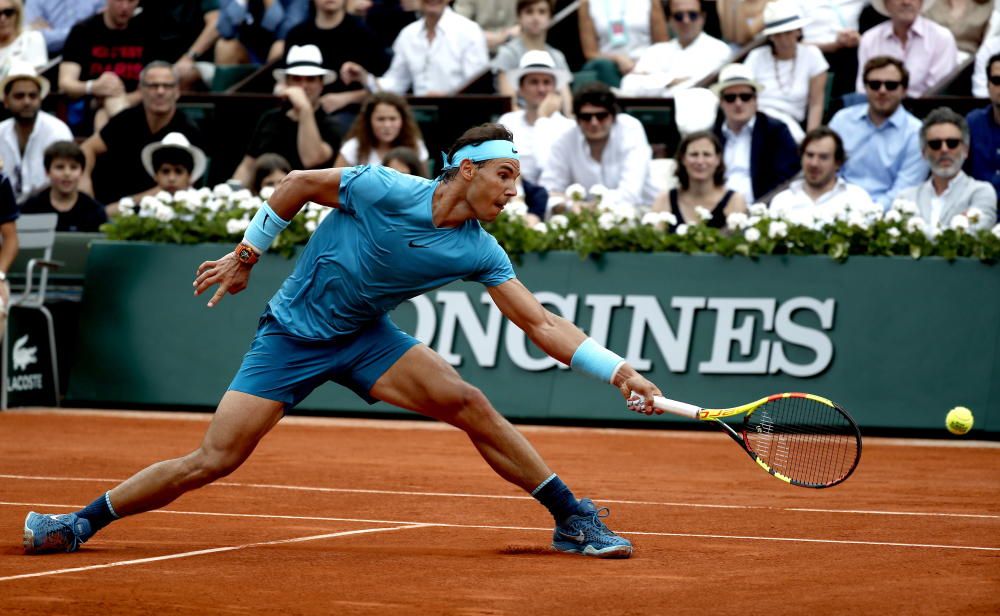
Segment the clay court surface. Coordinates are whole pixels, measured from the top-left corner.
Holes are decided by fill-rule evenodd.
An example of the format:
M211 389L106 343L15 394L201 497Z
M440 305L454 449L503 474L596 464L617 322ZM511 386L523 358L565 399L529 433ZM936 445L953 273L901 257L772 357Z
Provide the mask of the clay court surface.
M705 614L1000 614L1000 448L996 442L866 439L860 468L845 484L828 490L793 488L761 472L723 433L524 427L526 434L577 494L612 508L609 525L632 540L637 551L628 561L604 561L550 552L551 518L540 505L494 476L460 431L429 422L285 418L243 467L222 482L184 496L167 509L114 523L76 553L28 557L21 554L22 519L29 510L57 513L73 511L144 466L194 449L208 422L209 415L75 411L11 411L0 413L0 614Z

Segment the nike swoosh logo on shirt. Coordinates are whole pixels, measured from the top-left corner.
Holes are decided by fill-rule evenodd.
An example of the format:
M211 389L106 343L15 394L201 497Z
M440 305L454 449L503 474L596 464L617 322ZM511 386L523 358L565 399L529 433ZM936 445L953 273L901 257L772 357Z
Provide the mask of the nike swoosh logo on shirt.
M408 245L412 248L427 248L430 246L415 243L415 241L411 240L410 240Z
M585 533L581 530L575 535L567 533L563 531L559 531L559 534L565 538L574 541L578 543L583 543L585 540Z

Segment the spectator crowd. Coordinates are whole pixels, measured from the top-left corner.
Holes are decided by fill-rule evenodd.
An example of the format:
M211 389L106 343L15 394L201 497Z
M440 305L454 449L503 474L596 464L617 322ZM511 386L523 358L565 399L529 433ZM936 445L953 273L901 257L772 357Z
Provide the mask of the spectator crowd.
M459 97L476 82L511 101L512 110L496 119L512 130L521 159L521 190L532 214L541 220L568 207L567 187L603 185L611 198L648 210L670 212L679 224L702 217L714 226L725 227L726 216L760 202L782 212L814 211L845 203L890 206L895 199L912 200L925 222L941 225L974 207L984 213L975 223L984 229L995 224L1000 181L1000 8L995 0L587 0L577 3L547 0L0 0L0 82L4 111L0 127L1 199L0 243L8 239L18 213L57 212L60 231L95 231L125 203L137 203L144 195L188 189L212 176L260 192L292 170L371 164L433 179L439 166L407 97ZM242 67L258 70L279 102L231 141L243 145L231 170L218 167L231 143L210 142L208 130L177 105L184 94L212 91ZM968 114L916 104L947 89L981 99ZM637 98L673 112L650 123L626 111ZM655 127L677 136L668 144L649 141ZM0 271L10 265L0 250Z

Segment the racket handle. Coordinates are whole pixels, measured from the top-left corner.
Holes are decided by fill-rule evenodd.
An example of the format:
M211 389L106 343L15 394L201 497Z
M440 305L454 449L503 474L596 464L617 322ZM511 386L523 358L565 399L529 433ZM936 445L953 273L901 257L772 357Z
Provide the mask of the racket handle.
M697 420L698 412L703 409L698 406L666 398L662 396L654 396L653 400L653 404L655 408L663 411Z

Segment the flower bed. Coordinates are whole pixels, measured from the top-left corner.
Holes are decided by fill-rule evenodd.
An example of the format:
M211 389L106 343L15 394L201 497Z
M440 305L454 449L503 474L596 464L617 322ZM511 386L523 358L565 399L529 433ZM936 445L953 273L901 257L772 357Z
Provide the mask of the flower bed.
M553 215L544 223L529 215L524 202L513 199L496 221L485 226L511 255L569 249L584 256L612 252L674 252L753 256L765 254L825 255L844 260L850 255L973 258L992 263L1000 259L1000 223L989 230L972 230L983 214L976 209L955 217L942 227L927 225L917 214L916 204L898 199L886 213L879 207L822 209L819 216L797 212L775 217L764 204L750 205L749 214L737 213L729 216L726 230L704 226L711 215L706 208L698 208L701 223L678 226L674 234L666 230L677 221L670 212L644 212L631 205L615 202L610 192L598 185L589 190L577 185L568 188L567 213ZM234 191L224 183L211 190L205 188L143 198L139 205L123 199L120 213L101 229L112 239L175 243L238 242L262 201L245 190ZM278 237L271 249L287 255L306 242L331 209L310 202Z

